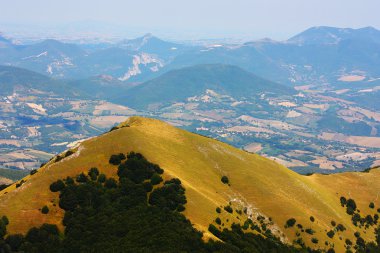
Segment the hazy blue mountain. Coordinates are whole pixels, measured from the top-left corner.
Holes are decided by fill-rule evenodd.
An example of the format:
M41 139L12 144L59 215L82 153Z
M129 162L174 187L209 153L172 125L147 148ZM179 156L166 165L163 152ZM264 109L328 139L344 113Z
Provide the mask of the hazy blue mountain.
M129 83L121 81L108 75L101 75L85 79L68 81L69 85L78 89L87 94L91 94L92 97L96 99L112 100L113 98L118 97L122 94L126 93L130 89L135 86Z
M13 45L12 41L7 38L0 33L0 49L4 48L8 48L13 46Z
M88 95L71 86L68 86L64 81L56 80L50 78L46 76L29 70L16 67L8 66L0 66L0 95L11 95L16 92L17 93L25 95L28 95L31 90L33 90L35 94L40 94L38 95L42 97L48 94L53 94L65 97L79 96L88 97Z
M360 40L370 42L380 43L380 31L372 27L366 27L358 29L346 28L339 28L323 26L319 27L314 27L310 28L303 32L287 40L287 42L301 44L305 45L308 44L336 44L344 40Z
M261 93L275 93L279 95L288 95L296 93L293 89L261 78L238 67L230 65L218 64L209 64L207 65L198 65L170 71L161 76L130 89L126 95L117 99L118 102L137 108L144 108L150 105L166 105L170 103L179 102L185 100L190 97L202 94L207 90L211 90L223 95L232 96L236 98L246 98L252 96L256 96Z
M191 46L165 41L148 34L142 37L130 40L124 40L117 44L97 47L63 43L53 40L48 40L32 45L14 46L7 48L0 48L0 64L22 67L57 78L86 79L101 75L108 75L120 81L132 83L147 81L171 70L202 64L224 64L235 65L266 79L291 86L302 85L306 83L317 84L323 84L327 83L332 86L337 86L341 84L339 80L340 76L360 73L367 78L378 78L380 74L380 42L379 31L370 27L358 29L344 29L329 27L313 27L284 42L265 40L249 42L241 45L225 45Z
M186 46L179 44L162 40L156 37L151 34L147 34L143 36L135 39L121 41L118 45L119 47L133 51L143 52L151 54L162 55L167 56L174 55Z

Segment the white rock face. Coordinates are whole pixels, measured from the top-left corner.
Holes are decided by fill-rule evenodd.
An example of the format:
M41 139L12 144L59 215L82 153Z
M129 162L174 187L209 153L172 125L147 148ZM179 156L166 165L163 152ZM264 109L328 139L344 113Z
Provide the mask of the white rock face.
M140 67L141 65L148 66L146 65L151 64L154 66L150 67L151 72L156 72L161 68L165 65L164 64L162 60L158 58L157 58L153 55L145 53L142 53L138 55L135 55L132 62L133 66L129 68L129 70L122 77L118 78L121 81L126 81L132 77L132 76L136 76L142 73Z

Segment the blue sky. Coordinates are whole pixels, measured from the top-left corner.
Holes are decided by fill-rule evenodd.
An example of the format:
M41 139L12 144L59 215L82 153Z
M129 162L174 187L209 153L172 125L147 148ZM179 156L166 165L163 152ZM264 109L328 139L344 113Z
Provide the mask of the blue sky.
M323 25L354 28L370 26L380 29L380 1L376 0L240 0L192 0L188 1L174 0L109 0L105 1L93 0L67 0L63 1L53 0L0 0L0 29L7 30L7 24L18 24L27 27L47 26L53 27L64 24L71 24L71 30L81 26L91 29L102 29L102 23L114 26L116 31L141 31L141 33L152 32L173 37L204 37L240 37L256 39L265 37L269 37L280 40L287 38L312 26L319 26Z

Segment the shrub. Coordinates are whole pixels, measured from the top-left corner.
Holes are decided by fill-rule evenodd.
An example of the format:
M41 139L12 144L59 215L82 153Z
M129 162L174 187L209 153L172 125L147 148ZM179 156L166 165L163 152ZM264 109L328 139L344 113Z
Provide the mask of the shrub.
M336 226L336 222L335 221L331 221L331 224L334 228Z
M359 233L358 231L354 233L354 236L358 238L359 236L360 238L360 231Z
M216 210L217 213L221 213L221 208L219 207L217 207Z
M361 216L357 213L355 213L352 217L352 221L354 225L358 225L356 224L361 221Z
M184 206L187 202L185 194L185 189L183 188L179 179L172 179L165 182L163 186L154 190L150 195L149 200L149 204L156 206L160 208L167 209L172 211L176 211L180 212L184 210Z
M106 180L106 175L104 174L100 174L98 177L98 182L100 183L104 183Z
M342 206L345 206L347 203L347 199L346 198L342 196L341 198L340 196L340 202Z
M355 211L357 207L357 206L354 200L352 199L348 199L347 202L347 208L349 208L349 207L353 210Z
M75 153L71 150L69 150L65 153L65 157L67 157Z
M37 169L34 169L30 171L30 175L33 175L37 173Z
M75 183L73 179L71 177L67 177L65 181L66 185L73 185Z
M336 228L338 230L336 231L341 231L342 232L346 230L347 229L343 226L345 225L339 224L338 224Z
M229 182L229 180L227 176L222 176L221 180L223 184L228 184Z
M155 173L154 173L151 178L151 183L152 185L156 185L160 184L163 180L161 176L159 174Z
M318 239L316 238L311 238L312 243L317 244L318 243Z
M23 241L23 235L19 234L15 234L13 235L8 235L5 241L11 248L12 252L17 252L17 250L21 245Z
M145 182L144 181L143 186L146 192L151 192L153 188L153 186L151 182Z
M57 180L57 181L52 183L50 186L50 190L53 192L57 192L63 190L65 187L65 185L63 181L61 180Z
M115 165L120 165L121 161L126 159L126 156L122 153L120 153L116 155L111 155L110 160L109 158L109 163Z
M311 235L312 235L316 232L312 229L310 228L306 228L308 229L305 229L305 232Z
M49 209L46 205L42 207L41 212L41 213L46 214L50 213L49 212Z
M313 222L315 221L315 218L312 216L310 216L310 221Z
M291 218L287 220L286 223L285 228L289 228L294 226L296 222L296 219L292 218Z
M114 178L110 178L106 180L104 185L105 187L110 189L111 188L115 188L117 187L117 183L115 179Z
M18 188L22 186L22 185L26 182L22 179L20 182L16 183L16 188Z
M90 169L88 173L88 174L90 177L92 181L96 181L99 174L99 170L97 168L93 167L94 168L90 168Z
M233 213L233 210L231 206L229 205L228 205L224 207L224 210L228 212L229 213Z
M374 221L371 215L367 215L365 218L366 223L370 225L373 225L374 223Z
M221 232L212 224L210 224L208 229L209 231L210 232L217 237L220 237L221 236Z
M335 232L331 230L328 232L327 231L327 235L329 238L333 238L335 234Z
M369 205L370 208L373 209L375 208L375 206L373 202L372 201Z
M219 225L221 225L221 220L218 216L215 220L215 222Z
M88 180L87 176L83 173L79 174L76 178L76 181L79 183L84 183L88 181Z

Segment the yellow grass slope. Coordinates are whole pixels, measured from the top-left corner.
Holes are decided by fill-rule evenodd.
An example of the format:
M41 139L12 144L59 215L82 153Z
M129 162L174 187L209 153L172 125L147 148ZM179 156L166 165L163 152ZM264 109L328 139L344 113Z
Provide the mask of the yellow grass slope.
M339 236L353 240L355 231L362 231L351 224L350 217L345 212L339 201L340 196L352 197L357 202L362 214L372 214L373 210L368 208L369 201L375 202L377 208L380 204L377 196L380 191L380 170L373 170L369 173L348 173L326 176L320 175L302 176L272 161L255 154L248 153L218 141L204 137L179 129L157 120L139 117L133 117L123 124L128 126L85 141L76 150L74 154L58 162L50 162L39 170L37 174L25 178L25 183L19 188L12 186L0 192L0 215L7 215L10 221L9 229L11 233L23 233L31 227L47 223L61 224L63 213L58 207L58 194L49 191L49 185L54 181L70 176L74 176L94 166L110 176L116 176L117 167L108 164L109 157L116 153L140 152L149 160L160 165L165 171L164 177L179 177L186 189L187 202L185 214L197 228L206 231L208 226L218 215L215 211L216 207L226 206L230 201L236 209L245 207L254 218L259 214L272 218L274 223L271 228L286 241L290 242L295 238L296 228L285 229L284 225L287 219L294 217L305 228L311 228L316 232L312 236L305 233L301 235L307 245L324 248L325 241L335 245L336 249L343 250L344 240L339 240ZM348 230L331 239L326 236L326 231L330 231L332 220L344 225ZM231 215L224 211L219 215L225 224L245 220L235 212ZM370 229L361 236L368 240L374 239ZM222 183L220 178L224 175L229 176L230 186ZM46 204L50 210L49 214L44 215L39 211ZM310 242L311 236L320 239L316 246ZM315 216L315 222L310 221L309 216Z

